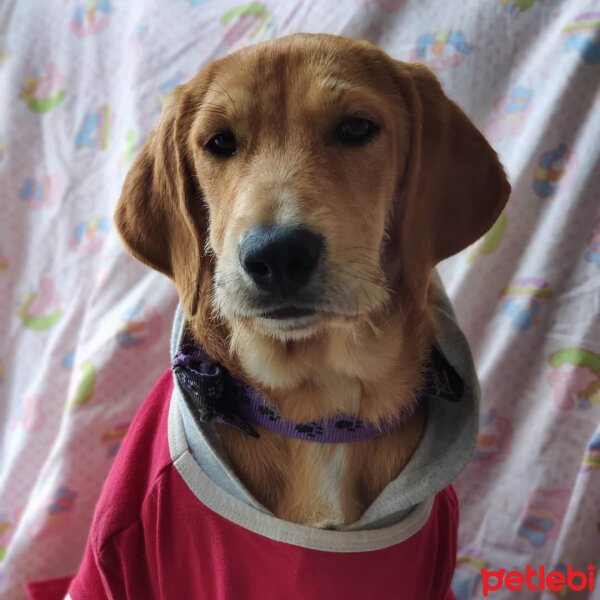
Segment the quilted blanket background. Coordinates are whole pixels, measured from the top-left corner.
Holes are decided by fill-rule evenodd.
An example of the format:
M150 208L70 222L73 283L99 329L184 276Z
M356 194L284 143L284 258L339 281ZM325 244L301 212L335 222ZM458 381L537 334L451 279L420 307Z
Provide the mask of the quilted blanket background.
M169 282L131 259L118 242L110 219L128 166L159 116L162 98L176 85L189 79L207 62L245 45L297 31L337 33L372 40L398 59L424 62L436 71L446 89L498 149L514 187L507 210L484 238L439 268L474 352L483 390L479 443L475 456L457 483L462 515L458 566L453 584L457 599L482 598L480 568L524 571L526 566L583 570L600 562L600 6L599 0L391 0L285 1L177 0L158 2L3 0L0 9L0 598L10 600L24 599L23 581L73 573L78 566L99 489L137 407L168 364L168 336L177 295ZM518 598L600 598L600 592L522 591ZM489 596L499 600L515 596L505 587Z

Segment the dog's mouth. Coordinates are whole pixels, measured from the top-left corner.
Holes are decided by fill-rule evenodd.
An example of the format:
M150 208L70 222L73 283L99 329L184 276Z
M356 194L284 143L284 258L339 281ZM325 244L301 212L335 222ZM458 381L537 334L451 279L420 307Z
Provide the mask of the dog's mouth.
M290 304L267 309L255 315L253 319L258 330L271 335L285 339L291 339L302 338L312 334L327 321L326 314L314 307L300 307Z
M323 265L304 288L293 293L270 292L248 282L238 268L234 271L216 269L213 303L217 313L234 326L238 325L252 329L259 334L284 340L293 339L303 339L321 334L327 330L349 327L383 304L388 295L384 286L362 281L362 277L353 278L343 269Z
M265 312L260 315L263 318L273 320L282 320L299 319L303 317L308 317L316 314L316 310L312 308L301 308L290 305L284 306L274 310L270 310Z

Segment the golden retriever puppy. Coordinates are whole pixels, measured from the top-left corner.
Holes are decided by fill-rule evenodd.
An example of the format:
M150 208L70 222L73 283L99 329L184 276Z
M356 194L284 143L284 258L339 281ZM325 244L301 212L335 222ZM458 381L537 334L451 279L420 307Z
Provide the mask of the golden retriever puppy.
M319 445L261 430L258 441L224 424L218 431L237 473L257 499L281 518L318 527L335 527L353 522L404 466L421 439L425 416L420 408L411 409L434 335L429 303L436 292L431 275L436 263L470 245L495 222L511 191L497 156L463 112L444 94L436 78L424 65L397 62L372 44L330 35L296 35L249 47L210 64L190 82L175 89L159 121L127 177L115 219L125 245L134 256L170 277L176 284L192 336L216 361L270 399L285 418L305 423L342 413L377 423L409 410L413 416L388 435L351 444ZM327 472L327 489L318 490L319 472Z

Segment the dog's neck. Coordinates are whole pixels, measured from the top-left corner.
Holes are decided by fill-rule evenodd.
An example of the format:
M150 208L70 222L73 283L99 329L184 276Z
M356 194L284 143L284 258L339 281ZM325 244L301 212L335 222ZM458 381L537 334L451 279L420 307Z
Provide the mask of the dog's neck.
M284 418L299 422L308 422L340 414L355 415L366 421L377 422L394 419L414 401L414 392L419 384L423 365L428 356L433 338L433 327L428 310L418 311L413 307L398 307L369 320L363 320L351 326L339 326L305 340L284 343L262 336L243 326L232 329L230 348L246 374L278 408Z
M394 418L414 402L424 365L433 342L433 325L428 310L419 311L409 306L399 306L370 320L348 327L333 328L311 339L285 344L259 335L244 327L234 328L231 333L231 350L248 381L275 404L284 418L300 422L308 422L340 414L355 415L364 420L374 422ZM260 440L253 439L227 425L218 426L224 447L240 479L257 498L280 518L317 527L338 528L356 521L387 484L399 474L419 443L425 422L424 412L418 408L412 417L388 435L351 444L322 444L287 438L260 427Z

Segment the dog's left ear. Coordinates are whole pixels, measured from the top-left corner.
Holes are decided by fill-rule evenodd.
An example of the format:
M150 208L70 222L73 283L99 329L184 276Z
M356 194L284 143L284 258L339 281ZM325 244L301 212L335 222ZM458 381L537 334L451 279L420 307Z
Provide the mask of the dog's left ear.
M416 248L424 253L429 267L465 248L479 238L493 225L508 200L510 189L504 170L496 154L484 137L460 108L445 95L435 75L424 64L396 62L397 76L403 101L407 106L410 131L410 150L401 185L399 215L402 240L403 252L410 252Z

